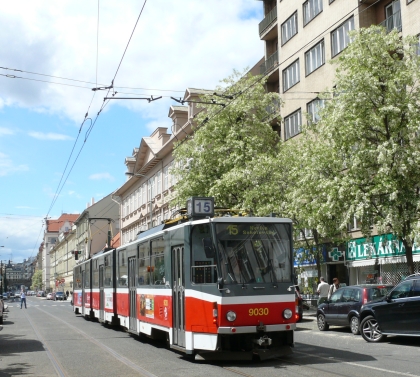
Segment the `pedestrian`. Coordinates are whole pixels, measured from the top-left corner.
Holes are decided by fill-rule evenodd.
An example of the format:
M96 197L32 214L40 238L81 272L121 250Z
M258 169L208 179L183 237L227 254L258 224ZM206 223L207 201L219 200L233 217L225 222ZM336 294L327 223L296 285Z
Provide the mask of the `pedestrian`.
M328 299L329 299L334 292L338 289L340 288L340 283L338 278L334 278L333 280L333 284L331 285L329 290Z
M317 288L317 292L319 296L317 304L318 306L322 303L326 301L328 298L329 291L330 287L328 283L326 282L325 281L324 277L320 277L320 283L319 283Z
M25 309L27 309L26 300L26 296L24 290L21 290L21 296L20 294L21 300L21 310L24 303L25 306Z
M69 291L67 289L66 294L67 299L69 296Z

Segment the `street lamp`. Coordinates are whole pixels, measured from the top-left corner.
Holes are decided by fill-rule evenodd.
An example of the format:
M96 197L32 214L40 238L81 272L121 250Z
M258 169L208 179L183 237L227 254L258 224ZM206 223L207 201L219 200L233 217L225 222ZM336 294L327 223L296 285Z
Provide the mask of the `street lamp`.
M139 177L143 177L147 179L147 185L149 185L149 181L151 178L145 174L137 173L126 172L125 175L132 177L131 176ZM152 211L152 204L153 202L151 198L148 202L150 205L150 230L153 226Z

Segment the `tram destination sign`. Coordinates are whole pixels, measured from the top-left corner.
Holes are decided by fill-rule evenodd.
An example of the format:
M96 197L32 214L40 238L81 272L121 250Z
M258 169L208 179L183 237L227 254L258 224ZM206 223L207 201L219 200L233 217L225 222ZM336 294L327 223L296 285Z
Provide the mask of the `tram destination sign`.
M214 197L192 197L187 200L187 213L188 217L214 217Z

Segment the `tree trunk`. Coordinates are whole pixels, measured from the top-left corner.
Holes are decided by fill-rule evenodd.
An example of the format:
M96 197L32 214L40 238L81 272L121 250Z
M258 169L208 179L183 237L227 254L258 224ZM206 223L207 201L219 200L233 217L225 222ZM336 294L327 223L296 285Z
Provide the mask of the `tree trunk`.
M414 266L412 248L412 244L409 244L406 239L403 239L403 244L405 248L407 263L409 275L415 274L414 273Z

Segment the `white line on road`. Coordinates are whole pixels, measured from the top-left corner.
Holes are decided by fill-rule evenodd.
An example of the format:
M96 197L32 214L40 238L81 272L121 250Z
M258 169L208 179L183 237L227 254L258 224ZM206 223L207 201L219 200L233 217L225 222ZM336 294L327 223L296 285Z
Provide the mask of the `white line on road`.
M374 370L393 374L397 375L415 377L420 377L419 375L416 375L409 373L394 371L376 367L366 365L352 362L348 362L338 358L332 359L329 357L323 357L319 355L312 354L298 351L294 351L294 353L300 353L300 354L318 358L318 359L322 359L326 360L330 362L332 361L336 361L342 363L355 366Z

